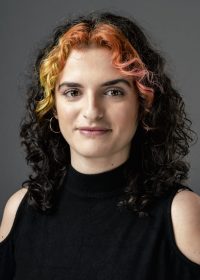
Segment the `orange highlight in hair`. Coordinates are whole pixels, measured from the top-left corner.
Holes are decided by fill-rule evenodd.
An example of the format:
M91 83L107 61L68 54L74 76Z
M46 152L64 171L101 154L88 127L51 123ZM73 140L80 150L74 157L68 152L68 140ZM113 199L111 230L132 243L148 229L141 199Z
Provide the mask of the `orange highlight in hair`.
M41 62L40 69L40 81L41 85L44 89L44 99L37 102L36 112L40 120L49 110L53 109L54 103L54 92L57 79L65 64L71 50L76 48L77 49L93 45L100 47L104 47L110 50L112 54L112 58L113 66L117 68L123 75L131 76L135 79L135 83L138 89L139 93L145 97L147 108L150 108L152 104L154 96L154 90L151 88L146 86L141 82L145 79L150 80L150 73L146 68L139 56L137 52L119 29L111 24L100 23L92 29L85 23L80 23L72 27L60 37L58 44L54 46L54 47Z

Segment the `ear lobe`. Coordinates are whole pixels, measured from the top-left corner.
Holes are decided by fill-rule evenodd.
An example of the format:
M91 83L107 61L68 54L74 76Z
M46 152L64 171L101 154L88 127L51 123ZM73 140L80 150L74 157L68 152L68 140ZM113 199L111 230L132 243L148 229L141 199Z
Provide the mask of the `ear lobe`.
M53 115L57 120L58 118L57 112L55 108L53 108Z

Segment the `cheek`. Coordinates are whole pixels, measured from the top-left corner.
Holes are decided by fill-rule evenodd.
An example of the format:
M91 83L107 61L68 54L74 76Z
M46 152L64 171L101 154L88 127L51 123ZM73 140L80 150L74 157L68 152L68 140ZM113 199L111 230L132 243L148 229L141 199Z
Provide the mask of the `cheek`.
M61 104L61 102L59 103L57 103L57 112L58 118L61 122L63 118L64 119L68 119L73 118L73 117L75 113L75 112L72 107L73 106L66 106L63 101Z
M134 128L138 121L138 114L139 110L138 109L138 105L134 103L134 105L130 105L132 104L130 103L125 106L122 107L117 110L115 115L116 119L121 125L122 126L130 128Z

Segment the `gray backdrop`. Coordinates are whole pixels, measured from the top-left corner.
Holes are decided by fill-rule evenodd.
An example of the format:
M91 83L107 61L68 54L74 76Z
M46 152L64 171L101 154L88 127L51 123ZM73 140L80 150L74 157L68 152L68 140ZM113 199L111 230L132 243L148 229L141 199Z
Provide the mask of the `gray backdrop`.
M199 134L200 126L198 121L200 116L199 109L199 103L200 99L199 90L200 41L199 34L200 19L199 14L200 6L200 2L196 0L189 1L185 0L165 1L153 0L149 1L137 0L120 0L111 2L103 0L84 1L48 0L35 1L25 0L16 1L6 0L0 1L0 64L1 86L0 119L0 130L1 134L0 141L0 147L1 151L0 164L1 185L0 190L0 218L6 202L10 195L20 188L21 182L27 178L29 170L24 159L24 152L20 146L19 131L19 123L24 111L24 98L23 93L24 75L32 55L34 51L40 43L44 41L54 26L71 13L88 12L98 9L106 9L114 12L116 11L128 16L134 16L137 21L143 26L151 38L155 47L165 56L168 62L167 67L168 71L173 79L174 84L183 96L186 104L187 111L193 123L193 129ZM199 142L191 148L189 159L191 165L191 169L189 182L192 189L200 193L198 170L200 151L199 146Z

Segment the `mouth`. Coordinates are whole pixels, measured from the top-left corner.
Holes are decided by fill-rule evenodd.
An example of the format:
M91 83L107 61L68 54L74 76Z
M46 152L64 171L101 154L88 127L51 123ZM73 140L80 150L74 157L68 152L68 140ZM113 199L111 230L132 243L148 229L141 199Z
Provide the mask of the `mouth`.
M110 129L104 129L100 128L102 129L96 128L88 128L90 129L81 128L80 130L79 128L80 133L86 136L99 136L104 135L111 131Z

